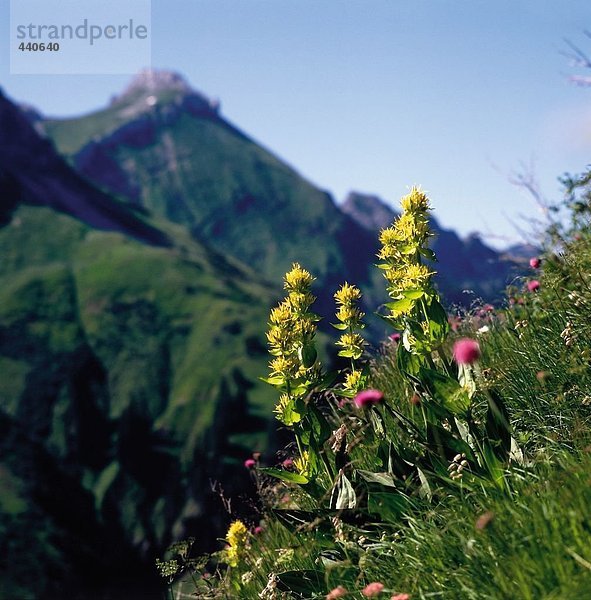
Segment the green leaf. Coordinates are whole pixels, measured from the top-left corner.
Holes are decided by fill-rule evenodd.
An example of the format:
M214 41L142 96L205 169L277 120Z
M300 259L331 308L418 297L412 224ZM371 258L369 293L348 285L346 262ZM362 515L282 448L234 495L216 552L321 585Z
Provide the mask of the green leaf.
M316 561L316 565L317 564L321 563L325 569L329 569L341 566L345 566L350 567L351 563L343 552L338 549L331 549L329 550L323 550L320 554Z
M385 427L384 420L381 414L375 410L368 410L367 413L373 429L375 435L380 438L385 438Z
M428 481L423 471L417 466L416 468L421 484L419 490L419 494L422 498L426 499L430 502L432 498L432 492Z
M404 515L408 513L411 503L410 499L405 495L400 492L394 491L383 492L383 491L370 491L368 493L368 499L367 504L368 510L371 514L378 515L382 520L390 522L398 522Z
M466 364L459 364L458 367L458 381L467 392L470 398L473 397L477 389L473 374L472 367Z
M308 413L306 417L310 429L313 433L315 438L320 448L324 443L332 434L332 429L324 415L314 404L310 403L308 406Z
M432 397L442 404L446 409L456 415L464 415L470 406L471 402L470 396L467 390L461 386L456 380L435 370L422 367L419 374L420 379Z
M435 262L437 261L435 253L430 249L428 248L421 248L423 247L419 248L419 253L426 258L431 261Z
M355 508L357 503L357 499L355 491L350 481L345 474L341 471L333 488L330 503L330 507L338 510Z
M365 482L377 484L387 488L392 488L396 489L396 483L395 479L391 473L385 472L373 472L365 470L357 470L356 472Z
M343 350L338 352L338 356L348 358L355 358L357 353L357 352L350 350Z
M448 463L452 461L454 456L458 454L466 454L467 459L472 462L474 461L474 456L472 448L463 440L457 437L442 427L433 423L427 423L427 443L430 450L440 457L443 462Z
M381 314L377 312L373 313L379 318L386 322L389 325L395 328L399 329L400 321L399 319L396 319L390 316Z
M346 330L348 327L349 326L343 323L339 323L335 324L331 323L332 327L333 327L338 330Z
M402 292L403 296L408 299L415 300L419 299L425 295L425 291L420 289L409 289Z
M272 513L277 519L277 520L288 528L294 529L309 525L313 522L317 522L320 512L318 511L306 511L295 509L272 509Z
M317 390L320 391L330 388L339 377L339 373L335 371L329 371L323 376L317 384L316 387Z
M317 358L317 352L315 347L313 343L308 344L304 344L298 351L298 356L303 365L306 369L311 368L314 364Z
M411 376L417 376L423 362L419 356L411 353L402 345L399 345L397 351L397 363L399 370Z
M426 311L429 322L429 329L430 339L435 342L443 342L445 339L449 331L449 323L447 314L443 307L437 299L433 297L431 301L428 305Z
M405 255L412 254L417 251L417 245L415 244L406 244L402 245L402 244L398 246L397 245L397 249L400 253Z
M290 427L300 422L302 418L302 415L295 408L291 402L284 407L281 413L276 414L277 419L285 425Z
M410 310L415 304L415 300L408 298L402 298L393 302L386 303L384 306L393 312L406 312Z
M285 380L283 376L275 375L277 376L268 377L270 378L259 377L259 381L260 380L273 386L281 386L285 384Z
M266 467L264 468L260 468L259 471L282 480L288 482L304 485L309 483L309 479L306 477L300 474L272 467Z

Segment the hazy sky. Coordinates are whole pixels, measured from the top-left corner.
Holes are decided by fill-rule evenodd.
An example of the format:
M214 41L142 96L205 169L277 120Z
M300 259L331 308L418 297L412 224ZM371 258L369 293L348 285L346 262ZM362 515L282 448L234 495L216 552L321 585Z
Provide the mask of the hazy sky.
M585 74L568 63L566 38L591 53L591 40L582 33L591 27L590 0L488 0L152 0L152 66L177 70L197 89L221 100L224 116L297 169L303 175L341 200L351 189L375 194L395 204L410 185L418 183L431 193L440 223L464 233L474 230L515 239L511 220L519 221L519 214L535 215L537 210L526 194L508 182L509 175L524 163L532 167L546 195L557 198L560 192L556 177L565 171L580 172L591 160L591 88L577 87L568 82L568 74ZM32 104L48 115L72 115L101 107L128 82L126 76L37 76L9 74L8 0L0 0L0 84L12 98Z

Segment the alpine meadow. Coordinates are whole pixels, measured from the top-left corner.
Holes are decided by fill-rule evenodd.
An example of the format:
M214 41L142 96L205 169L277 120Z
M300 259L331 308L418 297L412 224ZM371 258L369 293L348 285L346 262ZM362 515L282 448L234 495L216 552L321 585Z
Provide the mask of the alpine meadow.
M501 137L507 163L527 143L571 158L589 146L589 112L537 93L539 114L525 75L551 78L530 62L534 32L554 32L549 6L499 3L499 23L464 3L461 9L429 1L414 8L378 0L338 3L287 0L283 2L185 2L183 17L156 1L143 29L155 62L124 81L119 72L31 77L10 73L0 93L0 600L365 600L588 600L591 593L591 167L583 162L558 178L542 160L541 179L554 178L557 190L545 196L528 169L510 178L534 205L508 237L499 223L513 200L483 178L474 157L491 169ZM223 112L220 101L196 89L191 82L237 92ZM591 61L577 45L566 42L569 58L587 74ZM338 165L333 189L317 185L330 165ZM573 75L578 99L589 91L591 79ZM302 173L282 158L303 149ZM339 185L359 177L362 181L337 201ZM510 51L515 65L488 81ZM488 65L482 53L492 39L497 45ZM534 126L515 115L544 114ZM15 99L26 88L32 93L25 103ZM440 69L448 58L463 68ZM444 25L457 21L453 41Z

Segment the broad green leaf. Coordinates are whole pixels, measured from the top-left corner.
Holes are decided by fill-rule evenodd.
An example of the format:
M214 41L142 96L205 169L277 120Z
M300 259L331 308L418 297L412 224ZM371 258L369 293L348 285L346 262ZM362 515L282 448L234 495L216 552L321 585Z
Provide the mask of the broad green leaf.
M416 300L421 298L425 295L425 291L420 289L409 289L402 292L404 297L411 300Z
M264 468L260 468L259 470L264 473L282 480L288 482L304 485L309 483L309 479L303 475L289 471L276 468L272 467L266 467Z
M362 354L351 350L342 350L338 352L338 356L348 358L357 358ZM359 356L356 355L360 354L359 355Z
M330 507L338 510L347 509L351 509L356 508L357 500L355 491L350 481L345 474L341 472L336 482L331 495Z
M374 434L379 438L385 438L385 427L383 418L381 414L375 410L369 410L367 413L373 429Z
M405 298L400 299L393 302L386 303L384 306L393 312L406 312L410 310L414 305L416 301L411 298Z
M485 432L487 440L497 457L502 461L507 461L511 450L511 429L509 421L509 415L502 397L494 390L492 389L488 391L488 409L486 417Z
M420 247L419 250L420 254L426 258L431 261L437 262L436 256L434 252L430 249L428 248L424 248Z
M317 390L320 391L330 388L334 383L338 379L339 373L335 371L329 371L321 378L316 387Z
M460 364L458 367L458 380L461 385L467 392L470 398L472 398L476 392L476 383L474 379L472 368L470 365Z
M404 515L408 513L411 503L408 497L400 492L394 491L390 491L386 492L380 491L375 492L370 490L368 493L368 500L367 502L368 510L371 514L378 515L382 520L390 522L395 522L401 519Z
M379 484L380 485L387 488L392 488L396 489L396 483L395 479L391 473L385 472L373 472L365 470L357 470L356 473L365 481L369 483Z
M473 463L474 461L474 454L472 448L463 440L455 436L450 432L438 425L431 423L427 423L427 443L430 450L439 456L442 461L446 463L451 462L456 454L466 454L467 459Z
M415 377L419 372L423 362L419 356L411 353L402 345L399 345L397 351L397 363L399 368L402 372Z
M443 342L445 339L449 331L449 326L448 315L440 303L436 298L433 298L428 305L426 310L429 321L429 331L430 337L433 342Z
M308 407L308 413L306 418L310 428L314 435L315 439L318 443L320 449L324 443L332 434L332 429L324 415L314 404L310 403Z
M467 390L461 386L456 380L435 370L422 367L419 375L421 380L431 395L447 409L456 415L462 415L466 413L471 403L470 396Z
M298 356L303 365L306 369L313 366L317 358L317 352L315 347L313 343L308 344L304 344L298 351Z
M280 386L285 384L285 380L284 377L277 375L278 376L273 376L268 378L260 377L259 376L259 380L274 386Z

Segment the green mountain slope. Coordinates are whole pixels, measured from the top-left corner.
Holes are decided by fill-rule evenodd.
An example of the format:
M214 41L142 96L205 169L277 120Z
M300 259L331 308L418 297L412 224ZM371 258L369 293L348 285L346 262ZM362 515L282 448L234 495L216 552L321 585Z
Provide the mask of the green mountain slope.
M205 253L185 256L178 250L149 247L115 233L98 232L50 209L23 206L16 210L11 223L0 229L0 252L4 259L0 266L0 413L10 430L21 431L29 443L39 445L55 469L75 482L76 491L93 501L96 526L118 532L138 556L151 555L208 510L209 478L225 480L228 464L235 480L236 467L255 446L263 447L271 399L256 377L265 370L266 357L261 326L265 323L270 293L258 284L212 266ZM38 481L38 477L23 472L18 448L5 446L0 459L9 474L16 470L18 481ZM32 495L23 498L9 489L8 495L0 491L1 504L21 510L21 501L36 506Z
M43 126L60 151L69 157L79 172L108 191L127 198L132 205L147 208L155 214L187 227L196 239L200 239L252 266L270 280L277 281L294 260L299 260L318 275L320 280L336 287L344 278L367 281L367 258L373 254L374 238L337 208L329 195L313 186L290 167L224 120L210 103L187 86L171 87L171 74L148 71L138 76L126 91L104 110L73 119L43 121ZM94 135L83 144L79 132L90 132Z
M154 557L173 539L200 531L200 545L207 546L218 533L221 504L209 481L220 480L229 494L245 489L251 480L238 466L253 450L266 448L273 396L257 378L267 370L264 327L276 291L261 283L251 270L193 240L184 228L152 218L109 197L80 178L35 133L10 102L0 96L0 468L0 598L110 598L130 580L135 588L126 597L157 597L158 589L151 578ZM152 592L141 591L144 583Z

